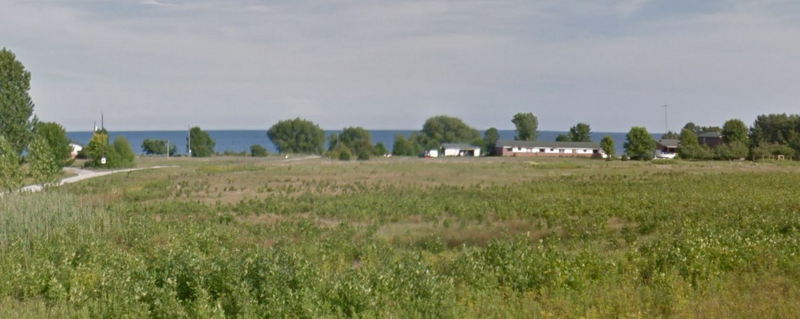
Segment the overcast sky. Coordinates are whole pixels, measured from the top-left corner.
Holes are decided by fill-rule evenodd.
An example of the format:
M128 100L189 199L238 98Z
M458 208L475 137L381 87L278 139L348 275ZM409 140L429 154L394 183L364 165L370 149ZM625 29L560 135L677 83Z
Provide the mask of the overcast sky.
M440 113L460 117L475 128L511 128L510 119L515 112L532 112L538 116L541 130L564 130L579 121L590 123L595 131L623 131L641 124L658 133L664 129L663 104L669 104L670 129L676 130L689 120L704 125L721 125L724 120L737 117L750 124L759 113L800 113L800 1L620 0L418 0L414 1L298 0L102 0L0 0L0 45L13 51L31 73L36 114L43 120L60 122L69 130L89 130L102 110L110 130L182 129L191 124L210 129L265 129L278 120L295 117L311 119L328 130L357 125L372 129L418 129L426 118Z

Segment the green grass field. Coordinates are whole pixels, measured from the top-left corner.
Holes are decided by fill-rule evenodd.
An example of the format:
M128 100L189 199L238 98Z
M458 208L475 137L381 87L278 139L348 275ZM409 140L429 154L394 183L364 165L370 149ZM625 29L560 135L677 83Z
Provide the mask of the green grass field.
M111 175L37 193L0 197L0 318L78 317L115 318L297 317L480 318L642 318L665 317L715 318L794 317L800 312L800 164L795 162L607 162L603 160L498 158L432 160L401 158L356 162L339 162L320 159L289 161L274 158L140 159L139 166L170 164L179 167Z

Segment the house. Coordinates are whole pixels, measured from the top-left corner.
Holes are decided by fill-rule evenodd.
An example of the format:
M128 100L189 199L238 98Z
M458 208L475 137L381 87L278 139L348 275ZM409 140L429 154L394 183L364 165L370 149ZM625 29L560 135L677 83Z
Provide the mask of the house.
M445 143L441 145L441 147L443 156L448 157L456 156L461 157L477 157L481 155L481 147L477 146L465 144L459 144Z
M495 154L499 156L528 156L551 157L597 157L606 158L607 156L602 150L598 143L588 142L557 142L527 141L501 140L496 142L495 147Z
M422 155L422 157L431 158L435 158L439 156L439 150L437 149L428 149L430 150L426 150Z
M657 147L655 153L655 157L661 159L674 159L676 156L679 143L679 140L675 139L662 139L656 142Z
M706 146L710 148L714 148L719 145L723 143L723 138L721 132L715 131L707 132L701 133L697 135L699 144Z
M83 147L80 145L75 143L70 143L69 146L71 150L70 155L71 159L74 159L79 155L77 154L83 150Z

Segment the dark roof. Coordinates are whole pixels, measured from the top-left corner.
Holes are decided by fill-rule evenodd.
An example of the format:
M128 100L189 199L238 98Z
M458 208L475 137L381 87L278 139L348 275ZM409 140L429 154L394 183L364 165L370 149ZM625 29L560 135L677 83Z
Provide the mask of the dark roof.
M706 132L698 134L697 135L698 137L709 138L709 137L714 138L721 138L722 136L721 132L713 131L709 132Z
M538 148L584 148L599 149L600 147L599 143L589 142L557 142L535 141L528 141L506 140L498 140L495 145L498 147L515 147Z
M480 147L478 146L471 145L467 144L449 143L444 143L440 145L442 148L457 149L480 149Z
M678 147L679 143L679 140L675 139L662 139L657 142L657 143L662 146L669 147Z

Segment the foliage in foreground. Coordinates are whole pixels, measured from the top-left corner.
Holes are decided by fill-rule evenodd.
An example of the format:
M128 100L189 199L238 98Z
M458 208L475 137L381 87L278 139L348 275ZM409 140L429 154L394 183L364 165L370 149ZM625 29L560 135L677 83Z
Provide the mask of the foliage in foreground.
M194 200L208 188L187 189L191 176L234 178L242 174L208 171L152 175L140 184L124 184L125 178L91 181L50 192L4 197L0 215L0 317L12 316L41 307L39 316L110 317L344 317L720 317L788 317L800 310L800 267L800 198L800 175L793 171L695 174L681 172L559 176L521 182L489 185L364 185L359 182L332 184L317 182L299 186L288 182L259 199L250 198L231 203L205 203ZM384 228L408 224L420 218L429 230L421 234L403 233L387 238ZM468 237L471 229L482 229L498 223L527 225L513 233L508 230ZM81 194L104 193L123 195L111 204L95 205L81 199Z

